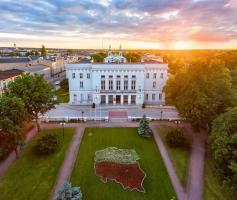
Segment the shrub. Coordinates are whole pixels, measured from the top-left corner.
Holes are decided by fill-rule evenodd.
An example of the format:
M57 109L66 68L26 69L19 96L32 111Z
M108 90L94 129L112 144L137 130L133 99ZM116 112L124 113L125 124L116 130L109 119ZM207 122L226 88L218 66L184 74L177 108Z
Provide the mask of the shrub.
M36 143L35 148L34 148L36 153L41 154L49 154L54 152L60 148L61 144L61 139L59 135L53 134L48 133L48 134L43 135L42 137L38 139Z
M142 105L142 108L146 108L146 104L144 102Z
M187 139L184 136L183 132L179 129L173 129L167 133L165 138L167 143L170 147L187 147L188 145Z

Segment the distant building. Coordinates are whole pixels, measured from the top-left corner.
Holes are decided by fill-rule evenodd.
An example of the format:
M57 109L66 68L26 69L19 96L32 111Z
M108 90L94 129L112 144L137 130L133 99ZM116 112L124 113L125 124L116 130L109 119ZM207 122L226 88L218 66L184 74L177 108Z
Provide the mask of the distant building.
M104 63L92 63L87 60L87 61L81 63L67 64L67 75L69 83L70 104L88 105L93 103L97 104L116 105L140 105L144 103L151 104L165 104L165 95L163 92L163 88L168 78L168 65L167 63L151 61L153 62L133 63L126 63L126 59L122 55L121 48L119 54L112 54L110 49L107 57L104 59Z
M29 67L19 67L17 68L27 73L34 74L38 74L43 76L45 78L43 79L50 80L51 78L51 68L45 65L39 64L34 65Z
M109 52L107 57L105 58L104 59L104 63L126 63L127 61L127 60L124 56L123 58L122 52L122 48L120 45L120 48L119 53L115 53L113 54L111 50L111 46L109 49Z
M23 67L27 66L31 66L35 64L39 63L42 58L41 58L37 56L29 56L27 57L0 57L0 70L8 70L13 69L17 67L23 66Z
M14 81L16 77L17 77L24 73L24 71L16 69L10 69L12 70L0 71L0 96L2 96L3 92L4 94L7 89L7 85L8 87L9 82Z

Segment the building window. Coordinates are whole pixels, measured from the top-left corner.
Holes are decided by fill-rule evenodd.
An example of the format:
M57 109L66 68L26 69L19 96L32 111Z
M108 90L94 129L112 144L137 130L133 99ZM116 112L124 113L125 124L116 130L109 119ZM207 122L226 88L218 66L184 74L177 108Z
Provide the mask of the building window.
M104 79L105 77L105 75L101 75L101 79Z
M76 77L75 73L72 73L72 78L75 79Z
M128 75L124 75L125 80L127 77L128 79Z
M109 75L109 78L113 78L113 75Z
M160 93L159 96L159 100L162 100L162 93Z
M146 73L146 78L149 79L149 73Z
M80 77L82 80L83 76L83 73L80 73Z
M153 75L154 80L155 78L156 80L157 75L155 72Z
M116 83L116 90L120 90L120 80L117 80Z
M101 80L101 90L105 90L105 80Z
M164 78L164 74L162 72L160 75L161 80L162 79Z
M128 90L128 80L124 80L124 90Z
M90 74L88 72L87 77L87 79L90 79Z
M113 80L109 80L109 90L113 90Z
M155 101L155 94L152 94L152 100Z
M84 94L80 94L80 101L83 102L84 100Z
M148 102L149 99L149 94L146 94L146 97L145 97Z
M82 90L83 86L83 81L80 81L80 87Z
M156 87L156 81L153 81L153 89L157 88Z
M77 102L77 95L75 93L73 96L73 102Z
M117 78L120 78L120 75L117 75Z
M136 75L132 75L132 78L136 78Z
M131 89L131 90L135 90L136 88L136 80L132 80Z

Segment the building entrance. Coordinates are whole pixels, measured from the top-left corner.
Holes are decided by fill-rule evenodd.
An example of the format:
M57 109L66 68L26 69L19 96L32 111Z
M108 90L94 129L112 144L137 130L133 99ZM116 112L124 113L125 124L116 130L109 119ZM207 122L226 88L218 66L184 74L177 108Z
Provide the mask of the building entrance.
M116 95L116 104L121 104L121 96L120 95Z

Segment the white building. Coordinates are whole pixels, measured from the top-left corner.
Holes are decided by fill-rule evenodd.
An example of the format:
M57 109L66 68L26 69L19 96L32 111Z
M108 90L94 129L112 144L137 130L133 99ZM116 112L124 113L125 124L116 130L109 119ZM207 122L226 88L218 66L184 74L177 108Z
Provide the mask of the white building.
M143 63L127 63L125 58L122 56L121 52L113 57L111 50L108 55L104 60L104 63L87 63L67 64L67 75L69 82L70 104L87 105L94 103L97 104L115 104L119 105L123 104L126 105L135 104L140 105L144 103L149 104L164 104L165 96L162 90L168 77L168 64L159 62Z

